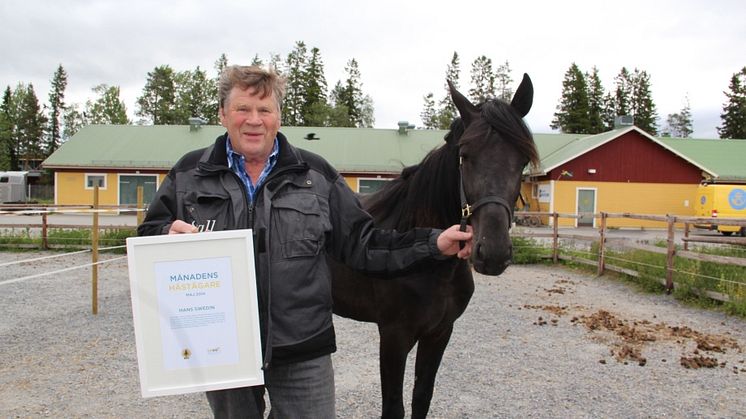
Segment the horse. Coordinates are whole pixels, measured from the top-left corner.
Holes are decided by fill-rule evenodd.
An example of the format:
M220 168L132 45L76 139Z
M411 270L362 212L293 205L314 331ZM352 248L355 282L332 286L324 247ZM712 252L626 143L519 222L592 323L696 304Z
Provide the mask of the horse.
M426 155L420 163L403 169L399 177L389 182L379 191L361 198L362 205L373 217L377 227L405 231L415 227L445 228L461 222L463 229L468 221L473 229L473 249L469 261L453 258L429 261L392 278L374 280L330 259L332 274L333 309L336 315L360 321L377 323L380 337L379 357L382 392L382 418L404 418L403 383L407 356L416 343L415 379L412 400L412 418L426 418L430 406L436 375L456 320L465 310L474 291L474 284L470 264L477 272L488 275L499 275L506 269L512 259L512 245L509 233L514 205L520 192L522 172L529 162L537 164L538 156L532 135L522 119L530 110L533 99L533 88L530 78L525 74L510 104L496 98L475 106L448 82L451 95L460 115L452 124L443 144Z

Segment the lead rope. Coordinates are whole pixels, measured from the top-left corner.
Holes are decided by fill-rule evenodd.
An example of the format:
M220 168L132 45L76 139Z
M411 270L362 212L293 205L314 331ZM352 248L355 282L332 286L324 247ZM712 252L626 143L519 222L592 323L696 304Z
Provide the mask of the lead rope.
M462 166L463 160L462 156L459 156L459 189L460 195L461 207L460 232L466 232L467 222L468 224L468 218L472 215L472 210L466 198L463 183ZM464 241L459 241L459 248L462 249L466 246Z

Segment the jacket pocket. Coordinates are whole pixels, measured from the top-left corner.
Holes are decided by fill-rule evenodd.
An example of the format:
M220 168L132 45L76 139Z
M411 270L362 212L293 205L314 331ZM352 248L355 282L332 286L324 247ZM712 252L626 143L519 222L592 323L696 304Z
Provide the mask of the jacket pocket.
M233 217L230 197L228 194L216 193L209 193L190 197L193 198L185 201L186 213L192 220L184 220L199 228L200 232L225 230L231 227Z
M311 257L319 254L321 248L323 248L326 218L315 195L304 193L288 194L275 199L272 204L272 226L274 234L273 240L280 241L283 258Z

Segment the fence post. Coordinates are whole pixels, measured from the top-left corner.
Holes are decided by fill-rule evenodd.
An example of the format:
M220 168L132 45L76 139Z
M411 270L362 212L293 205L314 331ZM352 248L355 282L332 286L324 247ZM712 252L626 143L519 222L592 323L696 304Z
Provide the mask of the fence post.
M93 196L93 216L91 237L92 241L92 312L95 316L98 312L98 301L97 297L98 279L98 237L99 215L98 211L99 205L99 187L94 185Z
M553 263L557 264L558 260L558 213L552 213L553 223L553 238L552 257Z
M41 245L43 250L47 250L49 249L48 242L48 223L47 214L46 212L42 214L42 222L41 241Z
M687 222L686 224L685 222L684 233L684 238L687 239L689 238L690 228L691 224ZM688 247L688 242L687 240L683 240L683 250L689 250Z
M675 216L667 215L668 232L667 239L667 252L666 275L666 289L669 294L673 291L673 273L674 267L675 245L674 225L676 218Z
M137 186L137 203L136 214L137 226L143 223L144 216L144 211L143 213L144 205L144 190L143 186Z
M600 236L599 251L598 266L597 275L599 276L603 275L605 268L605 241L607 218L607 213L601 212L600 232L599 230Z

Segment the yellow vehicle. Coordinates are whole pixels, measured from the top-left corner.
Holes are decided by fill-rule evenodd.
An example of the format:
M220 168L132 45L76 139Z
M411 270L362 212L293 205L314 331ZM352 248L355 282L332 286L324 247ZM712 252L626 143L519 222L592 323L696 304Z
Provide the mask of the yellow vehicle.
M696 215L699 217L726 217L731 218L735 217L746 218L746 185L726 184L703 184L698 187L695 203ZM746 236L746 227L713 224L711 225L698 225L695 227L717 230L724 235L730 235L734 233L739 233L743 236Z

